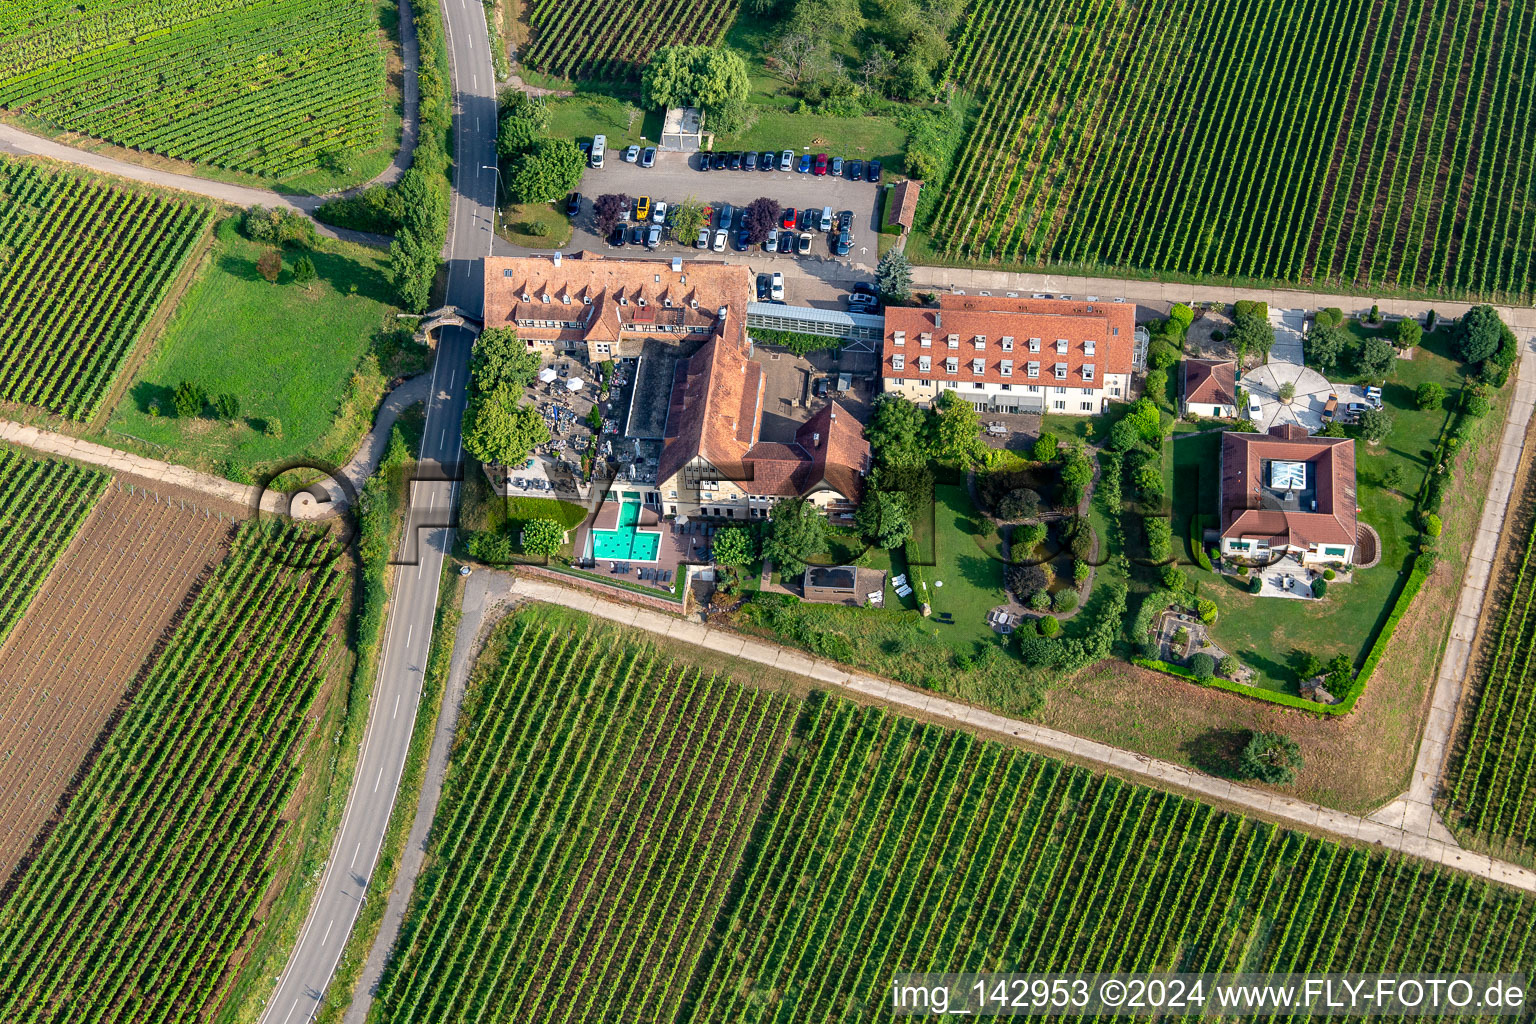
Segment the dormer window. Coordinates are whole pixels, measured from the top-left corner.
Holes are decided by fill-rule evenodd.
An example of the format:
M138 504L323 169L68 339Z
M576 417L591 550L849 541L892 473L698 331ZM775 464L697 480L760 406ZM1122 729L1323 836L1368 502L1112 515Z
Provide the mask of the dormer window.
M1013 361L1004 359L1000 362L999 366L1000 374L1006 377L1011 377L1013 369Z
M920 343L921 347L931 347L932 343L932 334L928 332L924 332L920 334Z
M1062 338L1056 339L1056 352L1059 354L1064 354L1068 351L1069 345L1069 340Z
M668 297L664 299L664 307L669 309L673 307L673 301Z
M503 269L503 274L504 278L512 278L515 274L514 269Z
M981 358L974 358L972 361L972 370L973 374L979 376L984 374L985 370L985 361Z
M571 304L571 299L569 294L562 294L562 304L569 305Z
M1095 378L1095 364L1085 364L1082 368L1082 378L1086 381L1093 381Z
M546 292L541 294L541 302L547 305L550 301L550 295Z
M899 371L904 369L904 355L899 353L892 356L892 369Z
M931 370L931 358L925 354L919 357L918 369L925 374Z
M583 304L589 306L593 303L590 295L583 294Z
M979 351L984 350L986 345L987 340L985 335L976 335L974 338L974 348Z
M893 344L897 346L905 346L905 332L898 330L893 333Z
M947 335L947 347L950 349L957 349L959 346L959 334L951 334Z
M647 301L644 297L640 297L637 302L638 306L641 308L645 308L647 305Z
M1013 351L1014 343L1014 338L1011 336L1003 336L1000 340L1001 350L1010 352Z
M1038 378L1040 374L1040 364L1036 361L1031 361L1027 363L1027 376L1031 378Z
M1041 351L1041 339L1037 337L1033 337L1028 340L1028 352L1037 353Z
M945 361L945 368L946 372L952 374L957 373L958 369L958 357L947 357Z
M521 292L521 301L526 303L531 301L531 295L527 291Z
M1095 341L1091 339L1086 339L1084 342L1084 354L1090 356L1095 355L1096 345Z
M1068 368L1066 363L1062 362L1057 362L1054 367L1054 372L1056 380L1065 380L1067 377Z
M622 294L618 296L618 304L621 306L627 306L628 302L627 297Z

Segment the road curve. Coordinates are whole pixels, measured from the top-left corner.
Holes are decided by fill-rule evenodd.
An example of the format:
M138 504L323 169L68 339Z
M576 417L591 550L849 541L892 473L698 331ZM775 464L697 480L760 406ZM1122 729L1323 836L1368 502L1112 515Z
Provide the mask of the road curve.
M340 827L299 939L264 1013L263 1024L293 1024L311 1019L320 1007L374 871L398 789L413 728L433 629L442 563L451 545L450 512L458 497L461 427L472 335L461 327L441 330L425 424L419 476L413 490L401 562L396 568L383 650L356 773ZM479 318L482 304L481 269L491 245L495 173L484 168L495 163L496 99L483 7L477 0L441 0L453 75L455 172L447 249L447 302Z

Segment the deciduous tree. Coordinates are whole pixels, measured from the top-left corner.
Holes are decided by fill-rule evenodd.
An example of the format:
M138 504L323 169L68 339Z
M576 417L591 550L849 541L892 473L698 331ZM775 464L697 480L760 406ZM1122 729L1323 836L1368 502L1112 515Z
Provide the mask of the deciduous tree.
M520 403L520 393L502 385L491 392L473 395L466 409L463 442L464 449L482 462L503 467L512 467L521 464L535 447L549 440L547 425L534 407Z
M517 160L508 178L508 188L518 203L549 203L563 198L580 183L585 167L585 160L573 141L565 138L540 138Z
M564 528L554 520L541 518L526 522L522 529L522 548L524 553L537 557L550 557L558 552L564 540Z
M763 555L778 568L782 576L792 576L803 572L808 562L824 550L826 542L826 518L809 500L801 498L788 498L777 502L773 507L766 540L763 546Z

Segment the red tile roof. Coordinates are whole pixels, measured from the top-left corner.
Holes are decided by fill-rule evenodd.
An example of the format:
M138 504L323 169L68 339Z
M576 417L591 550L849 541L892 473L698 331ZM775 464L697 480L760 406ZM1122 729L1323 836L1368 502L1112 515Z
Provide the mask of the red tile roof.
M909 230L913 227L916 206L923 182L913 180L903 180L894 186L887 204L887 223L897 225Z
M1130 375L1135 326L1133 306L1060 300L941 294L939 308L887 307L881 373L885 377L1021 384L1058 384L1098 390L1108 374ZM1058 380L1054 369L1058 363L1066 365L1066 377ZM1028 377L1028 363L1039 363L1038 377ZM956 358L956 372L947 373L946 358ZM930 357L930 369L920 370L920 357ZM897 370L892 357L903 356L903 367ZM1030 351L1031 339L1039 339L1038 352ZM1085 379L1083 369L1092 365L1092 379ZM1060 339L1066 341L1065 352L1057 352ZM1004 363L1011 363L1011 373L1004 374ZM930 345L922 346L923 335L929 336ZM977 338L985 339L982 348L976 349ZM976 372L976 360L981 360L981 372Z
M1354 440L1350 439L1308 436L1305 429L1293 423L1272 428L1268 433L1225 432L1221 451L1221 536L1226 538L1267 537L1272 545L1355 544L1358 526L1357 517ZM1269 501L1265 489L1263 462L1276 460L1308 463L1313 467L1316 511L1287 510Z
M1186 402L1236 406L1236 374L1234 361L1190 358L1184 361L1184 398Z

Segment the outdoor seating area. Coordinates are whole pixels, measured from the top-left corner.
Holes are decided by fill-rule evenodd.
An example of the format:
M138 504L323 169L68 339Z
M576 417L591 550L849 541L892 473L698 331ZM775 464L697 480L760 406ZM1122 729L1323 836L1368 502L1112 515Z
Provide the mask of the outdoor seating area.
M986 620L989 626L996 632L1003 635L1011 634L1025 618L1023 614L1010 610L1009 606L1000 606L989 611Z

